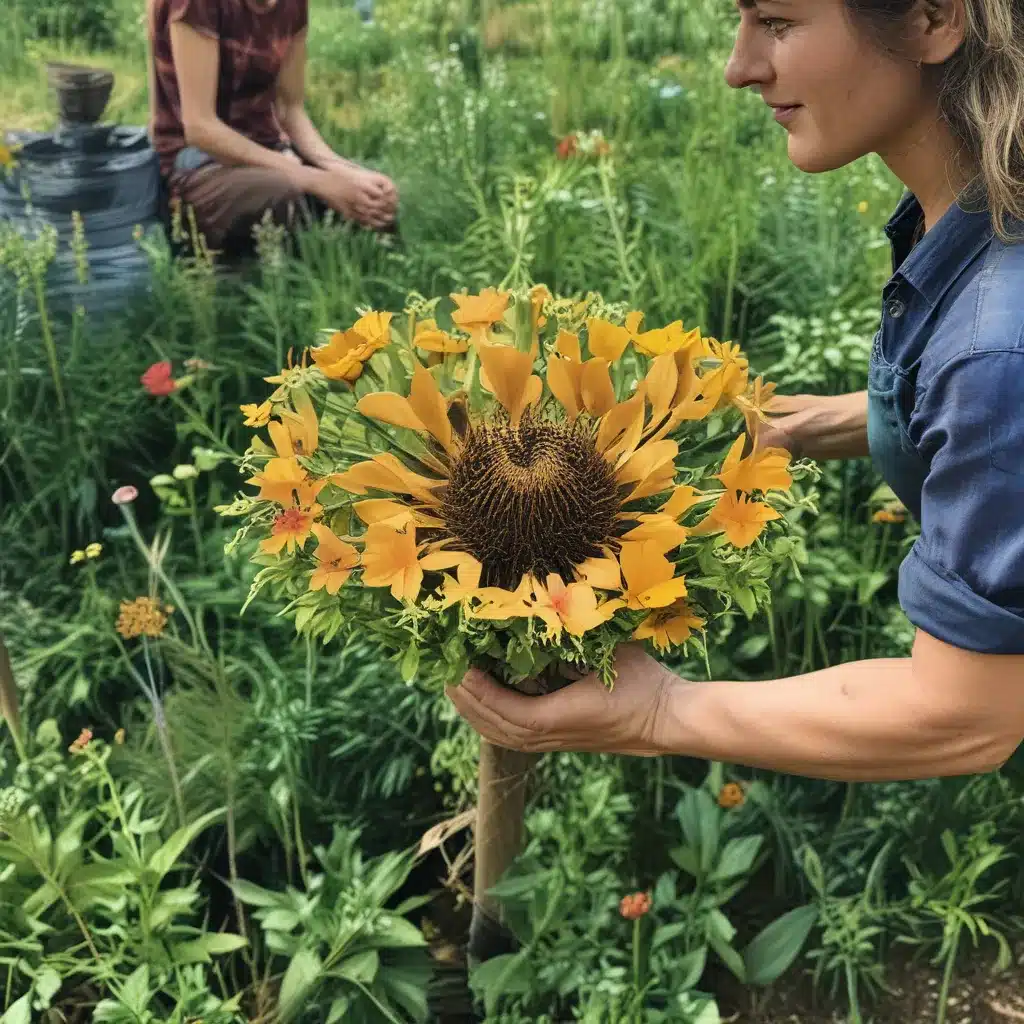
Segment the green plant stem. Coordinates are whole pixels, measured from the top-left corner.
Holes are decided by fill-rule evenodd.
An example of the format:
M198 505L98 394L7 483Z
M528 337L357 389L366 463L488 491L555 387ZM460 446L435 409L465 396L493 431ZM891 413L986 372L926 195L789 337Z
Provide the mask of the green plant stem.
M60 371L55 342L49 317L44 289L44 282L41 274L35 273L33 277L33 281L44 345L49 364L57 398L58 406L62 414L66 412L66 403Z
M634 920L633 925L632 951L633 957L633 972L634 988L638 994L641 990L641 930L642 918L639 917Z
M194 480L190 479L185 482L189 503L190 520L197 561L201 573L205 573L205 560L202 531L197 508Z
M945 1024L947 1014L949 993L959 945L960 928L957 927L952 944L945 960L937 1007L936 1024Z
M862 1016L860 1011L857 987L857 979L853 964L847 960L844 965L850 1016L850 1024L862 1024Z

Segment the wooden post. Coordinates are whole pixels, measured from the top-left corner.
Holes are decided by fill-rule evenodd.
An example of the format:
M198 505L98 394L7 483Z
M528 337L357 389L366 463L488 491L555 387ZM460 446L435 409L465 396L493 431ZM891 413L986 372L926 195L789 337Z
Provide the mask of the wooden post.
M516 940L503 924L498 901L487 895L487 890L497 883L521 850L528 775L539 756L505 749L481 740L479 760L477 818L474 833L474 902L467 952L470 966L517 949Z

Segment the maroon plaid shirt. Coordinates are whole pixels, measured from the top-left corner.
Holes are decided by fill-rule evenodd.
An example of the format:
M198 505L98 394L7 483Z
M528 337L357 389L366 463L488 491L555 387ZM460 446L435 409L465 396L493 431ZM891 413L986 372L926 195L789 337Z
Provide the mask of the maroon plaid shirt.
M154 67L154 115L150 139L160 158L161 171L166 176L172 168L176 154L185 146L178 81L171 50L169 25L180 20L197 31L219 42L219 69L216 108L219 119L257 143L273 148L286 140L274 110L275 85L292 39L307 26L309 0L151 0L149 24L150 45Z

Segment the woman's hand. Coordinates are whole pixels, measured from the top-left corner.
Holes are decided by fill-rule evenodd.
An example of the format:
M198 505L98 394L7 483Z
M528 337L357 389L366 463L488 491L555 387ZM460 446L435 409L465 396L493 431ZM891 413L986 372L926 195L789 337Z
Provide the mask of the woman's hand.
M592 674L553 693L537 697L523 694L501 685L479 670L470 670L460 684L447 691L460 715L486 740L501 747L529 752L580 751L652 756L668 752L662 744L669 692L680 680L637 645L632 644L621 646L616 657L616 680L611 692Z
M397 191L387 178L374 172L339 162L328 169L315 171L314 185L310 190L326 204L344 217L363 226L381 229L389 226L394 222L397 205Z

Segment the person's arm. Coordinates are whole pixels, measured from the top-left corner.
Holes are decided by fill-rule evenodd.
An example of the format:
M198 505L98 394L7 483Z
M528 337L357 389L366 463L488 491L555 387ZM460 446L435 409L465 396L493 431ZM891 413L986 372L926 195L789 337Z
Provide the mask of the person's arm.
M680 679L634 644L621 648L617 660L618 677L611 692L593 675L544 697L530 697L499 685L483 673L472 671L448 693L460 714L485 738L499 746L529 751L572 750L649 756L676 754L819 778L847 781L903 780L980 773L996 769L1013 753L1024 735L1024 655L986 655L961 650L919 631L912 658L863 661L769 682L692 682Z
M654 747L660 752L675 752L788 773L849 781L905 780L982 773L998 769L1015 750L1024 735L1024 656L978 654L955 648L919 631L912 658L859 661L804 675L763 683L741 682L689 683L674 678L666 688L661 717L654 723Z
M219 41L180 21L174 21L170 27L171 48L180 91L181 113L186 143L202 150L224 165L261 167L280 172L304 192L313 191L315 170L303 166L284 154L258 144L232 128L217 116L216 105L219 64Z
M310 119L305 107L305 73L307 62L307 33L304 29L291 43L276 84L275 103L278 119L295 151L310 164L328 173L342 174L359 183L360 187L356 205L367 219L381 226L393 218L397 206L398 194L394 184L385 176L366 169L334 152L324 140Z
M818 460L859 458L868 455L867 428L867 391L836 396L815 396L811 395L777 396L770 407L770 423L762 427L759 444L787 448L795 458L808 458Z

